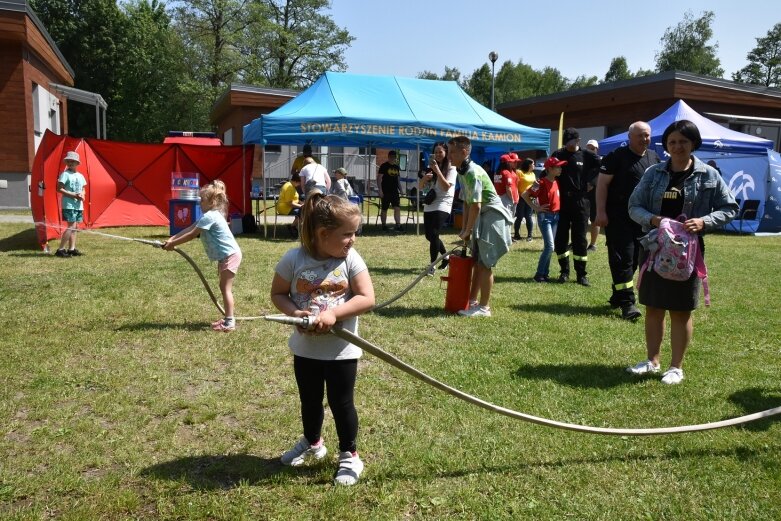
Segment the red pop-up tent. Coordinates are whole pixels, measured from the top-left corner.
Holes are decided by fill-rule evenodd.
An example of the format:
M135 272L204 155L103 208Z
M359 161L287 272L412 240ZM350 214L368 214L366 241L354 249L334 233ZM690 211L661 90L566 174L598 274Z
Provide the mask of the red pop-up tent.
M219 178L225 183L230 204L229 213L251 214L250 192L252 173L253 146L206 146L175 144L143 144L116 142L94 139L83 139L57 135L47 131L39 147L33 163L31 205L40 243L43 247L50 239L59 237L65 224L61 219L61 196L56 191L58 175L64 168L63 158L68 151L77 151L82 159L78 169L85 177L87 181L83 228L99 228L117 226L168 226L168 202L171 196L171 172L198 172L201 186Z

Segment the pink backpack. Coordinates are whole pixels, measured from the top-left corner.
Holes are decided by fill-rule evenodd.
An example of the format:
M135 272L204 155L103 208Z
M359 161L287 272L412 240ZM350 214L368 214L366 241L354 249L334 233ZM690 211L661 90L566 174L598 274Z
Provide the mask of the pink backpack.
M638 278L638 289L641 283L643 272L652 269L661 277L669 280L680 281L688 280L694 272L702 281L706 307L710 305L710 295L706 268L699 243L698 235L687 231L683 224L687 217L682 215L675 219L663 218L658 228L652 231L649 235L650 243L648 249L649 255L640 270ZM654 241L651 235L656 231L656 238Z

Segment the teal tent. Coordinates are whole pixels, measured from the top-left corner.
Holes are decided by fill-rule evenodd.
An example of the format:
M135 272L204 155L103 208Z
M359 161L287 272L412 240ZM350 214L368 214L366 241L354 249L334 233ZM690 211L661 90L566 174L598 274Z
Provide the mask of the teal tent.
M324 146L365 146L406 149L426 149L438 141L445 141L457 135L465 135L471 139L474 146L489 154L507 151L540 150L549 151L550 130L533 128L516 123L486 108L467 95L456 82L416 79L391 76L379 76L326 72L309 88L275 111L254 120L243 128L244 144L278 144L299 145L309 143Z

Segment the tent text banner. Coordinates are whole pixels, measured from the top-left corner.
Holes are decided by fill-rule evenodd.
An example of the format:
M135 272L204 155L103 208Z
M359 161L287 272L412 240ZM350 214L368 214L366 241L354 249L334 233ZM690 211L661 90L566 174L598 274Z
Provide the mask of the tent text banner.
M388 125L342 123L300 123L300 133L320 137L335 134L362 136L374 136L383 138L412 137L427 137L439 140L448 140L461 135L466 136L471 140L497 144L516 145L523 143L522 135L518 133L496 131L438 128L404 125L400 126Z

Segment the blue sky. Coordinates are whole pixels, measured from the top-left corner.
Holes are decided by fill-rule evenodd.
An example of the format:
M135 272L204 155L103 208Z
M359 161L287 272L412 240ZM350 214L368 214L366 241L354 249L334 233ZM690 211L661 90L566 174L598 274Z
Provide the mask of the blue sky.
M778 0L738 0L629 2L625 1L576 2L567 0L540 2L500 0L397 0L382 3L371 0L332 0L331 16L339 26L347 28L356 39L346 53L348 72L364 74L388 74L413 77L426 69L441 75L446 66L456 66L464 74L469 74L488 61L489 51L497 51L496 71L508 59L516 63L521 60L536 69L553 65L569 80L581 75L604 77L613 57L624 55L631 71L655 68L655 55L662 47L660 41L667 28L679 24L688 9L698 18L705 9L715 12L712 43L716 41L725 79L731 79L731 74L746 65L746 54L756 46L756 38L764 36L781 18Z

